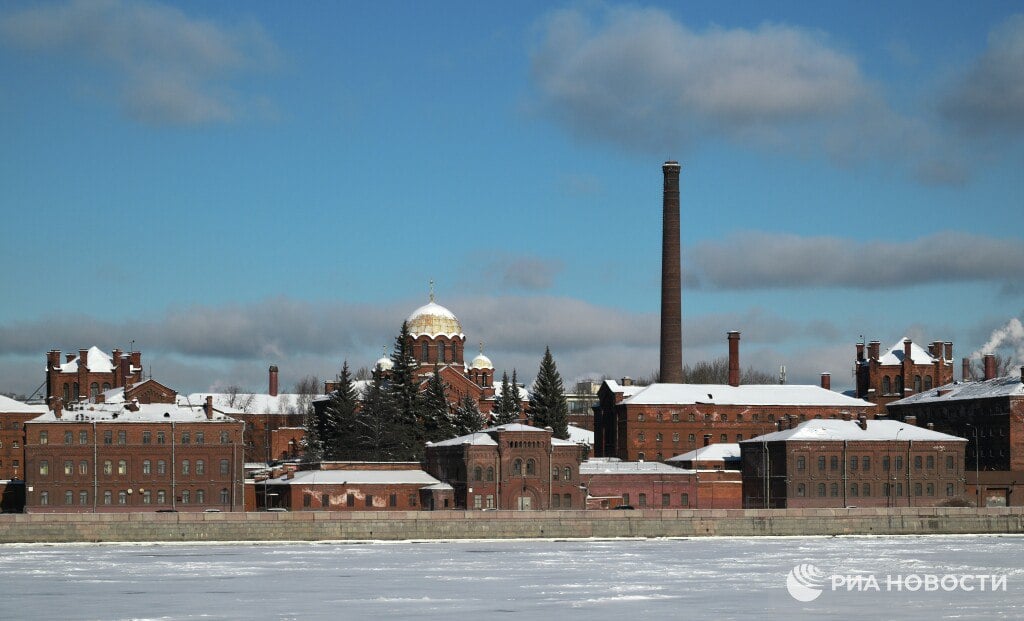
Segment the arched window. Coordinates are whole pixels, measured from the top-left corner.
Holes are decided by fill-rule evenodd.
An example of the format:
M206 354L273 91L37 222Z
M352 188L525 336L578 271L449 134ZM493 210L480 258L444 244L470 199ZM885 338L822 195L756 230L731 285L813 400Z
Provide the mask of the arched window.
M889 376L884 376L882 380L882 394L889 394L891 391L891 385Z
M914 382L914 391L919 393L922 389L922 377L919 375L915 375Z
M424 341L421 345L421 361L425 362L428 361L429 355L429 346L428 342Z
M70 399L70 388L69 384L65 382L63 385L63 389L62 393L64 404L68 403Z
M481 466L476 466L473 471L473 481L481 481L483 477L483 470Z
M838 497L838 484L836 483L832 483L830 487L830 495L833 497Z
M527 460L526 465L526 475L536 475L536 461L532 458Z
M522 475L522 459L515 459L512 465L512 474L516 476Z
M556 466L552 468L552 480L556 481L559 480L560 476L560 471L559 467Z
M110 390L111 387L109 383L108 382L104 382L102 385L102 390L105 392L109 390Z
M897 375L894 379L894 392L901 395L903 394L904 389L902 376Z
M930 375L926 375L924 381L924 390L929 390L931 389L933 385L933 381L931 376Z
M489 481L494 481L494 468L492 467L488 467L486 474L486 480Z
M446 362L446 348L445 343L439 341L438 346L438 362L442 363Z
M805 470L806 466L806 461L804 456L798 456L796 462L796 466L797 470Z
M572 473L570 467L564 467L563 472L565 481L566 480L567 481L571 480L572 476L571 477Z
M96 382L92 382L89 389L90 390L89 397L94 400L98 395L99 393L99 384Z
M81 393L80 392L80 387L78 382L74 382L73 385L73 394L72 398L77 401Z

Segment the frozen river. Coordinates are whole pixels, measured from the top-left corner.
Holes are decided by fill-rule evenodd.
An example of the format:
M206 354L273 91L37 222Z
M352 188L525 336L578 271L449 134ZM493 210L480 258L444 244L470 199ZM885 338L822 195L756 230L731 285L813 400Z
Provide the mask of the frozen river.
M939 537L815 538L721 538L641 540L514 541L175 545L0 545L0 619L449 619L707 619L712 620L745 619L1023 619L1024 614L1024 537ZM797 573L797 594L817 599L804 603L791 596L786 577L801 563L816 566ZM860 588L832 587L836 576L861 576ZM932 591L925 584L928 575L936 576Z

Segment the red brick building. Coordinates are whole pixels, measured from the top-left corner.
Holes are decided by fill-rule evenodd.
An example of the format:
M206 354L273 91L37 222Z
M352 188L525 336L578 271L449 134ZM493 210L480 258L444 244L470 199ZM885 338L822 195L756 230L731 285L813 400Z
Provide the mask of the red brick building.
M679 509L683 508L720 509L742 508L741 490L742 486L739 470L726 471L720 469L698 470L677 468L665 463L653 462L624 462L614 458L595 458L582 463L580 467L580 481L587 494L586 503L587 509L613 509L619 506L631 506L636 509L653 508Z
M271 455L272 461L294 460L300 458L303 453L303 444L305 437L305 427L280 427L271 431L270 435Z
M45 413L47 409L44 405L31 405L0 395L0 512L20 512L24 506L25 446L25 436L24 423Z
M741 457L739 444L735 443L716 443L667 459L666 463L680 468L710 470L731 470L740 471Z
M25 423L26 483L26 512L115 512L160 510L199 511L210 509L237 511L243 508L242 485L243 475L242 424L218 411L208 402L200 407L169 403L140 404L136 402L120 403L80 404L65 409L57 397L52 410Z
M402 511L444 508L451 504L450 487L447 504L442 493L440 502L435 498L440 482L422 470L418 463L402 462L322 462L303 469L287 472L281 476L255 483L258 506L262 508L286 508L292 511Z
M811 420L793 427L741 442L743 508L769 508L934 506L960 498L964 493L964 439L916 426L910 422L863 418L859 420Z
M869 342L866 348L864 343L858 343L855 366L856 383L855 396L882 406L894 401L953 381L953 343L938 341L929 344L927 352L908 338L903 338L883 353L877 340Z
M608 379L599 392L601 406L595 417L595 452L597 456L617 457L625 461L649 460L661 461L712 443L735 443L773 431L779 419L802 421L818 418L839 418L846 414L855 418L873 412L874 404L813 385L740 385L654 384L646 387L624 386Z
M112 355L108 355L95 346L87 350L82 348L77 355L70 353L66 355L65 361L61 363L61 350L50 350L46 356L47 361L46 372L47 404L54 397L60 397L65 405L83 400L95 401L100 394L113 389L122 388L142 380L141 352L131 352L125 353L118 349L113 350Z
M453 488L455 508L471 509L541 510L550 509L579 509L584 507L579 468L588 448L583 445L553 437L552 431L520 424L510 424L491 428L472 434L434 443L428 443L426 449L426 471Z
M984 506L1024 506L1024 367L1018 375L995 377L994 358L985 357L985 374L980 381L952 382L888 404L887 408L890 416L896 419L915 417L918 424L933 426L935 430L967 439L965 474L967 481L967 498Z

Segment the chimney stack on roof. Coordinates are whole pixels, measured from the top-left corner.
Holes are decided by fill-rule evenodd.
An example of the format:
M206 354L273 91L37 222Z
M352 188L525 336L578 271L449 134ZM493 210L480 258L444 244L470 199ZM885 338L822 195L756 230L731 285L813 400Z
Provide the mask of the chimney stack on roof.
M965 382L970 381L972 375L970 367L970 362L969 358L965 357L962 360L962 381Z
M212 420L214 411L213 404L213 399L212 395L208 395L205 399L204 410L207 420Z
M914 415L908 415L904 417L904 422L909 425L916 426L917 426L917 417Z
M731 331L727 333L728 339L728 384L734 387L738 387L740 383L739 344L740 340L740 331Z
M867 430L867 419L866 415L862 414L858 417L858 423L859 427L863 430Z
M50 409L54 412L55 418L60 419L62 418L63 402L61 398L53 395L50 399Z
M994 354L985 354L983 357L984 380L990 380L995 378L996 374L996 363Z
M878 361L880 350L880 342L876 340L868 342L868 360Z
M951 361L953 360L953 343L948 341L943 343L944 349L944 359Z
M864 356L865 344L862 342L858 342L856 345L857 357L857 361L864 361Z
M278 367L272 364L269 368L269 374L268 389L269 395L274 397L278 396Z
M821 373L820 380L820 387L826 390L831 390L830 385L830 373L826 372Z
M633 385L633 381L631 377L627 376L623 377L622 377L620 381L620 385L625 386L631 386Z
M139 403L137 398L133 398L129 403L125 405L125 409L132 412L136 412L139 411Z
M661 310L660 383L683 383L682 360L681 304L680 211L679 184L680 165L675 161L666 161L663 165L663 236Z

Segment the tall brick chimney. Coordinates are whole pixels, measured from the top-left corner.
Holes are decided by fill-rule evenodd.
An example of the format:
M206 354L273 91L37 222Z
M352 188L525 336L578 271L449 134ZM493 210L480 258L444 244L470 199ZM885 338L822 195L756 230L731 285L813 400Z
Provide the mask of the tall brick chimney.
M213 398L210 394L205 399L204 408L204 412L208 420L212 420L214 411L213 402Z
M948 341L943 343L944 349L944 359L952 361L953 359L953 343Z
M996 374L996 363L994 354L985 354L983 357L984 380L990 380L995 378Z
M663 165L663 228L661 306L660 379L661 383L682 383L681 286L680 213L679 184L680 165L675 161L666 161Z
M969 358L965 357L962 360L962 381L966 382L971 379L970 362Z
M870 341L868 344L868 360L878 360L880 351L880 341Z
M49 402L50 409L54 412L55 418L60 419L62 418L63 402L61 398L57 396L53 396L49 398L50 404Z
M856 343L857 361L864 361L864 355L865 343L861 342Z
M737 388L740 384L739 343L740 337L740 331L730 331L728 334L728 384Z
M268 391L271 396L278 396L278 367L275 365L271 365L269 368L269 382Z
M830 390L830 373L826 372L821 373L820 380L820 387L826 390Z

